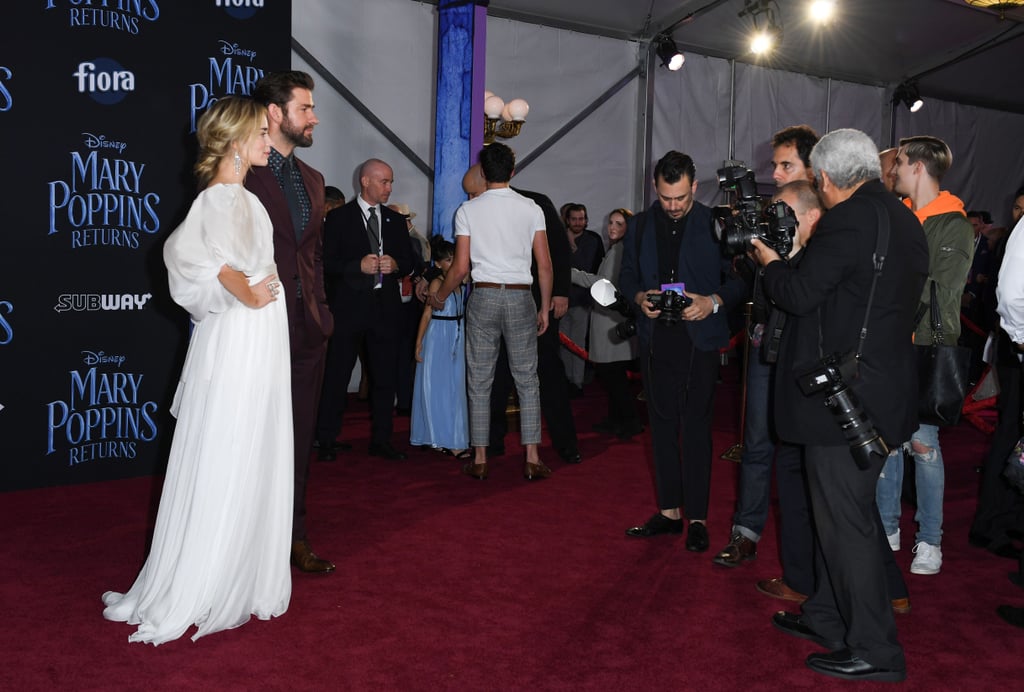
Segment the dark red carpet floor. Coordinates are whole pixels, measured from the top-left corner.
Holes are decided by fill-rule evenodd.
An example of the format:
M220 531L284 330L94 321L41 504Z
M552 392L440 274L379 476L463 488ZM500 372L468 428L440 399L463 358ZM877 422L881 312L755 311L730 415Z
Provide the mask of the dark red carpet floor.
M532 485L522 479L518 435L508 436L508 455L493 461L490 479L482 483L458 475L458 461L417 449L402 463L365 456L368 428L366 406L355 404L344 438L356 447L334 463L314 462L310 486L310 537L315 550L338 563L337 573L322 578L295 574L291 607L283 617L192 641L186 637L158 648L126 642L132 627L102 620L100 594L129 587L141 563L160 479L145 478L0 495L0 601L2 607L0 690L759 690L848 688L852 685L813 674L802 662L816 647L777 632L769 616L787 605L756 593L755 580L779 575L773 519L754 562L732 570L713 565L710 557L728 541L737 464L715 459L708 554L687 553L682 538L628 539L622 532L655 511L646 434L629 443L588 431L603 412L604 394L593 384L574 404L585 463L568 467L545 449L554 477ZM982 434L965 424L943 435L947 475L943 572L936 576L908 575L913 613L897 619L910 670L903 690L985 690L1017 688L1023 632L1004 624L994 613L1000 603L1024 604L1024 593L1005 578L1015 563L968 546L965 536L975 501L976 472L988 442ZM728 380L720 386L715 435L716 455L736 441L736 384ZM909 508L902 526L905 538L915 533ZM408 419L398 419L396 437L407 435ZM912 557L905 547L897 559L906 570Z

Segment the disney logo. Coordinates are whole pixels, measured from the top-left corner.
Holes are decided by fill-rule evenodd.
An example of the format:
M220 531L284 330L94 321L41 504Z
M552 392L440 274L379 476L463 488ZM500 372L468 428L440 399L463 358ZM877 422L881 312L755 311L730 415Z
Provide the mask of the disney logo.
M231 43L224 40L220 40L222 54L231 56L235 55L239 56L248 57L251 63L256 58L256 51L251 49L244 49L240 47L238 43Z
M122 355L107 355L103 352L82 351L84 363L88 365L109 364L113 364L119 367L126 361L126 356Z
M82 132L85 146L90 149L114 149L121 153L127 147L127 143L113 140L107 140L105 135L97 135Z

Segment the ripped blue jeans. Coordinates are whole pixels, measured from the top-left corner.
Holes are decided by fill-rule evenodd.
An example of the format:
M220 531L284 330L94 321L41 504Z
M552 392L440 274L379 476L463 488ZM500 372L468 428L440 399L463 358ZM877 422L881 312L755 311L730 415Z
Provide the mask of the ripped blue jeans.
M943 514L944 480L944 468L938 433L938 426L922 424L913 435L909 444L911 453L914 459L917 502L917 512L915 516L918 527L915 543L923 542L936 546L941 545ZM886 535L892 535L899 528L903 475L903 448L898 448L891 453L886 461L877 485L876 498Z

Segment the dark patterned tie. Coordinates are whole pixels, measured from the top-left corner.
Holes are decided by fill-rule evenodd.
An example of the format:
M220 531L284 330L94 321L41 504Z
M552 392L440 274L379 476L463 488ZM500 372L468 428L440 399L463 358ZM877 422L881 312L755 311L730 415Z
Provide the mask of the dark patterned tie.
M380 236L379 225L375 205L369 208L369 216L367 220L367 233L370 244L371 252L376 252L380 257L382 248ZM380 288L382 284L382 273L376 273L374 289Z
M301 241L303 233L303 217L301 204L298 192L295 186L295 177L293 173L293 168L291 160L286 158L282 165L283 191L287 201L297 240Z

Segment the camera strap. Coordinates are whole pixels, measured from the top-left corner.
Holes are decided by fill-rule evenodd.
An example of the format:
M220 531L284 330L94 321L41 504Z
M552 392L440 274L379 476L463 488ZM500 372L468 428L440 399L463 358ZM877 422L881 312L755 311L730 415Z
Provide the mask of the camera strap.
M861 328L856 356L859 361L863 349L863 345L867 335L867 325L878 279L883 269L890 238L890 220L881 201L873 197L865 198L874 205L878 220L878 227L875 250L872 258L874 270L866 311L864 322Z

